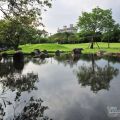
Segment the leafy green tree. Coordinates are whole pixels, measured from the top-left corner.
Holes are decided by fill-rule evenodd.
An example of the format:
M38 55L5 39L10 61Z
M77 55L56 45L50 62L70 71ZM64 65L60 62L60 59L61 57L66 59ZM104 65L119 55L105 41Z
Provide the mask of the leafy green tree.
M54 41L55 42L62 43L60 44L65 43L76 43L74 42L78 41L78 39L76 35L77 34L66 32L62 33L57 33L51 36L50 39Z
M102 39L102 41L107 42L107 41L112 42L119 42L120 38L120 25L118 24L116 24L111 30L104 33ZM109 48L109 45L108 46Z
M4 39L9 43L15 46L13 47L16 49L17 49L20 43L21 38L19 37L24 37L27 32L26 29L28 27L37 27L42 25L43 26L42 22L41 24L41 19L42 19L41 15L43 11L43 10L47 10L44 8L49 7L51 7L51 0L1 0L0 3L0 10L3 14L6 20L8 20L7 26L6 29L7 29L5 33L4 32L4 37L6 34L6 37Z
M68 42L71 43L78 43L79 42L78 39L77 35L73 34L74 35L70 35L68 39Z
M93 36L91 40L91 47L93 50L94 44L94 40L96 32L104 33L104 32L108 31L113 28L113 27L115 23L115 22L112 17L112 11L109 9L107 9L105 10L98 7L97 7L93 9L92 8L92 12L83 12L81 16L79 16L79 21L78 19L77 25L80 31L89 32L90 32L94 35L91 36Z
M31 41L36 34L37 34L37 30L34 28L30 26L25 25L16 20L1 20L0 23L0 43L1 43L6 46L11 46L15 48L13 49L17 49L20 43L21 44L30 43L30 39Z

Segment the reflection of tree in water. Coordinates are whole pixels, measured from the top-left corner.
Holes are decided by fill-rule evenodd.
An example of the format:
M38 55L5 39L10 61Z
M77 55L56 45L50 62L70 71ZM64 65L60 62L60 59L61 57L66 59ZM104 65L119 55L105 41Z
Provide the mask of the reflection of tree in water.
M69 66L72 68L75 64L76 66L79 60L88 61L86 62L91 61L90 56L92 55L88 54L84 54L74 55L73 56L70 54L65 54L63 55L54 57L56 58L54 59L58 61L58 63L60 63L64 64L64 66L70 65ZM100 57L99 59L96 55L94 58L96 60L100 59Z
M113 63L120 63L120 57L114 56L105 56L104 59L108 60Z
M109 87L110 81L115 77L113 76L117 76L119 72L118 69L116 69L113 67L109 65L109 61L107 66L106 64L104 67L101 67L96 65L94 60L94 56L92 56L92 65L90 66L86 66L84 65L80 67L79 66L79 70L75 71L75 73L78 79L79 84L81 84L83 86L91 86L91 90L94 92L98 92L100 90L105 89L109 89Z
M63 54L65 55L57 56L54 57L56 61L57 59L58 63L63 63L64 65L65 66L70 65L70 67L73 67L74 64L75 66L80 58L80 55L75 56L71 56L71 54Z
M18 99L21 95L22 92L27 91L29 92L33 90L37 90L37 87L35 87L35 82L39 81L38 80L38 75L36 75L33 73L27 73L27 75L23 75L15 73L11 74L13 75L9 75L6 77L1 79L3 80L1 81L3 85L3 90L4 92L6 88L7 89L14 91L17 90L16 94L16 98L14 99Z
M24 66L24 62L13 62L13 66L15 69L16 70L21 72L23 70Z
M23 102L21 98L22 94L22 93L27 92L32 92L33 90L37 90L37 88L35 85L36 82L38 82L38 75L33 73L28 73L23 75L22 72L21 72L24 67L24 63L17 63L13 62L15 63L3 63L1 64L4 69L4 74L1 69L0 72L0 83L2 87L2 90L0 96L0 116L1 117L0 120L3 120L4 117L7 117L5 112L7 108L8 107L13 108L13 111L10 112L14 112L14 116L12 118L8 118L8 120L37 120L38 118L41 120L49 120L47 119L49 118L44 116L44 111L49 107L43 106L42 107L42 102L44 102L40 99L35 99L32 95L29 100L25 100L24 103L25 104L22 104L23 109L21 110L20 108L19 112L16 112L16 110L19 105L17 106L15 105L16 101L21 107L21 101ZM14 92L15 96L13 100L10 99L12 98L7 98L5 95L5 94L10 91ZM27 97L26 99L28 99ZM7 71L9 72L6 72Z
M47 108L48 110L48 107L44 106L41 105L43 101L40 99L34 99L32 96L30 99L26 104L23 109L21 113L16 116L15 115L15 120L38 120L38 118L41 120L48 120L50 119L46 116L44 116L44 112Z
M0 77L7 76L8 74L12 74L14 71L13 65L11 61L8 62L0 63Z
M49 107L45 106L42 105L43 101L40 99L42 98L36 99L32 96L28 101L24 101L24 103L23 103L24 105L22 105L22 109L21 109L18 107L22 104L16 106L13 105L15 104L11 104L13 103L9 101L5 102L4 100L4 104L1 104L0 102L0 120L4 120L4 118L6 114L5 109L8 105L12 107L13 107L13 111L10 112L13 113L13 116L7 117L7 120L39 120L37 119L42 120L53 120L48 118L50 117L45 116L44 114L45 110L49 109L47 108ZM19 112L15 112L17 111L17 108Z
M14 63L9 65L8 63L9 66L6 66L5 62L4 64L3 62L4 74L2 73L1 77L1 81L0 82L1 82L3 87L3 91L7 91L4 89L8 89L13 91L17 90L16 95L16 99L20 97L21 93L22 92L26 91L30 92L30 91L38 89L35 86L35 82L39 81L38 80L38 75L33 73L28 73L25 75L21 74L21 70L22 71L24 67L24 63L22 62L12 62ZM8 71L9 69L9 72L5 73L5 71ZM0 71L2 71L1 69Z
M47 60L46 59L36 58L32 58L31 61L35 64L40 65L48 63L47 62Z

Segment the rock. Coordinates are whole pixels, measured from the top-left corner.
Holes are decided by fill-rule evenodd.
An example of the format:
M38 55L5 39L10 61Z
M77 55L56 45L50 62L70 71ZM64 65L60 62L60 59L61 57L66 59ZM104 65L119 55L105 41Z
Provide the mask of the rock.
M41 51L40 57L41 59L45 59L46 58L46 54L42 52Z
M18 51L19 52L14 53L13 57L13 61L23 62L24 60L24 54L22 52Z
M55 53L56 56L60 56L61 52L62 51L57 50Z
M40 55L41 51L39 49L35 49L34 51L35 55Z
M35 52L31 52L31 54L30 52L31 56L35 56Z
M77 48L73 49L73 54L81 54L83 49L84 48Z
M46 50L41 51L46 55L46 57L50 56L48 55L48 51Z

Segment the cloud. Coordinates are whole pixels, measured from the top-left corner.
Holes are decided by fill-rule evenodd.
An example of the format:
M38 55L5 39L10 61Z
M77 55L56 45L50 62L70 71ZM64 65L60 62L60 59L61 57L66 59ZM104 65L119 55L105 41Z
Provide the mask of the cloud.
M91 9L96 7L97 6L98 6L104 9L112 9L113 13L113 17L116 21L120 23L120 17L119 13L120 9L120 0L102 0L104 1L98 0L69 0L71 1L65 0L56 0L54 1L53 2L53 7L50 9L45 13L44 13L43 17L43 21L46 26L45 28L51 33L55 33L56 32L58 27L60 27L60 28L65 25L74 24L76 24L77 20L80 15L82 11L91 11Z

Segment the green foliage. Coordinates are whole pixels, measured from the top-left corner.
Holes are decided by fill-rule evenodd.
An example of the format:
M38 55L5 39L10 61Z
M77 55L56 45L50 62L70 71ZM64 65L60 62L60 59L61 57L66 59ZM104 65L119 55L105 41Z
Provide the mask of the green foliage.
M120 42L120 28L119 24L116 24L112 29L104 33L102 39L103 42L107 42L109 40L111 42Z
M4 14L5 20L1 23L0 24L3 24L0 29L0 43L4 43L9 45L6 46L13 46L16 50L21 42L21 44L27 43L30 43L30 41L35 39L39 37L40 36L36 31L35 27L37 27L43 25L40 20L42 19L41 16L43 9L44 11L46 7L51 7L51 0L1 0L0 2L1 6L0 7L0 11Z
M89 43L91 39L92 36L95 35L96 35L96 42L101 42L101 34L102 33L98 32L94 34L92 32L88 32L80 31L81 32L77 33L77 35L79 38L79 42L82 43ZM98 36L97 37L97 35L98 35Z
M53 35L50 37L51 41L61 43L59 44L68 43L77 43L78 42L78 38L76 34L67 32L63 32L65 33L57 33Z
M32 25L34 24L36 26L40 25L41 16L42 10L46 10L45 7L48 6L46 7L51 7L51 0L1 0L0 3L1 3L0 10L4 15L7 19L12 19L13 17L19 21L25 24L32 24ZM6 7L3 6L7 5L6 6Z
M38 30L33 27L25 25L26 24L23 24L16 20L1 20L0 23L0 40L1 46L3 43L3 45L8 47L12 46L15 49L17 49L19 45L19 44L23 44L30 43L33 41L34 44L34 40L36 39L36 36L41 36L40 32L38 35Z
M112 18L112 11L108 9L106 10L102 9L98 7L91 10L93 11L89 13L85 12L84 11L80 17L79 15L79 20L77 24L79 29L81 30L79 31L91 32L95 33L98 32L102 32L100 33L107 31L109 31L107 30L113 27L115 22Z
M109 9L107 9L105 10L98 7L97 7L93 9L92 8L92 12L83 12L81 16L79 16L79 19L77 25L80 31L80 33L84 33L82 35L82 37L87 37L83 39L81 40L85 41L83 40L87 40L88 43L88 39L89 39L90 42L91 40L91 47L89 48L93 48L94 44L93 45L94 41L101 41L102 37L102 34L106 35L104 37L108 34L105 33L110 33L111 35L113 34L109 32L114 30L112 29L115 28L116 25L115 22L112 17L112 11ZM91 34L91 38L90 39L89 38L89 37L86 36L86 34L90 34L89 33ZM101 35L100 34L98 39L98 35L96 36L97 33L100 33ZM84 34L85 32L85 35Z

